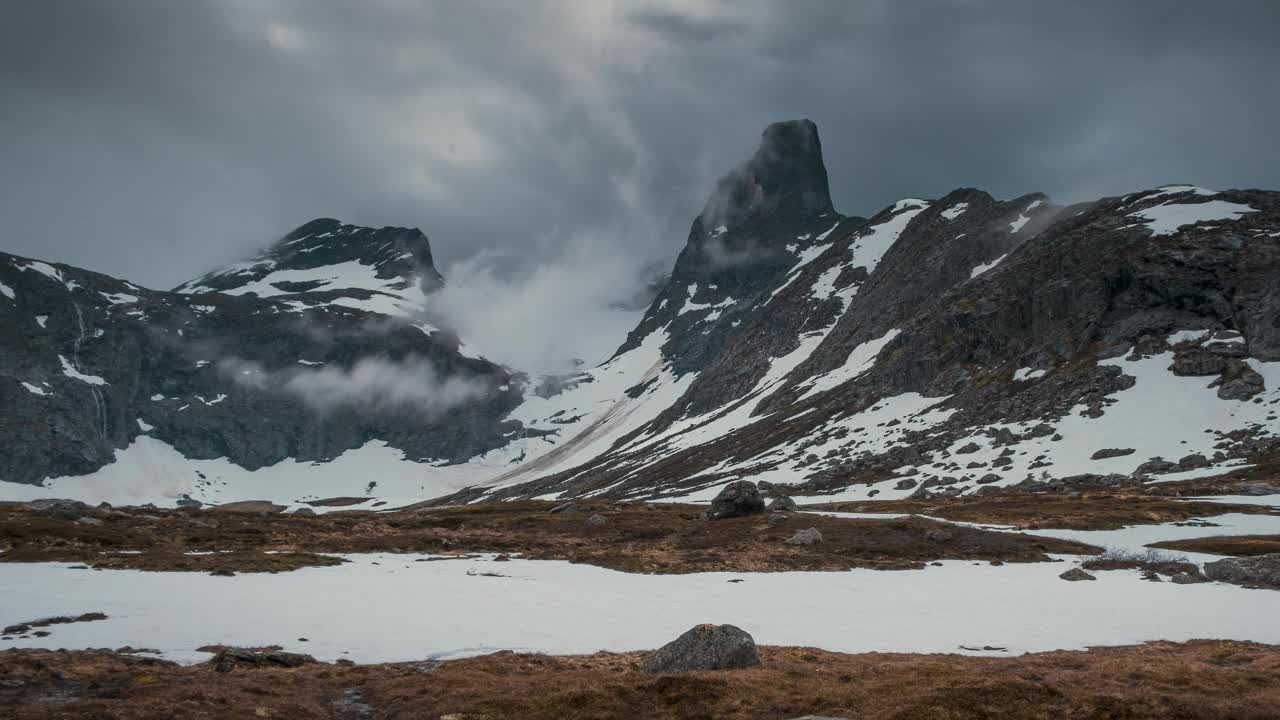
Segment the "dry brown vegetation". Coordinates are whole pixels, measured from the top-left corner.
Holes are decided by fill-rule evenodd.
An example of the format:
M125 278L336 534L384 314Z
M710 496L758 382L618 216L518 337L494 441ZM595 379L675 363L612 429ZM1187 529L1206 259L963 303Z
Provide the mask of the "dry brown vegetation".
M1151 547L1191 552L1240 557L1280 553L1280 535L1247 535L1245 536L1223 536L1159 542L1151 544Z
M1173 576L1184 573L1199 576L1199 568L1184 556L1153 549L1149 549L1142 553L1133 552L1120 549L1108 548L1105 552L1081 563L1081 569L1098 571L1113 570L1141 570L1146 572Z
M277 571L340 561L316 553L409 552L492 552L516 554L535 559L562 559L630 572L667 573L717 571L842 570L854 567L905 569L944 559L1017 562L1048 561L1048 554L1095 554L1099 549L1076 542L956 526L920 518L852 520L794 513L777 527L769 527L764 515L715 521L704 520L696 506L586 503L572 511L550 514L551 503L513 502L395 512L341 511L319 516L224 511L139 509L94 511L94 525L43 516L19 505L0 506L0 560L12 562L59 561L83 563L87 566L152 570ZM784 543L796 530L817 527L825 540L810 547ZM602 526L586 522L595 513L607 519Z
M1127 492L1104 491L1065 495L1037 494L1013 492L999 495L965 496L941 499L843 502L809 506L836 511L882 513L911 513L967 522L1009 526L1025 529L1059 529L1100 530L1117 529L1131 525L1171 523L1231 513L1262 514L1279 514L1267 505L1227 504Z
M780 719L816 714L865 719L968 718L1275 718L1280 704L1280 648L1243 642L1191 641L1001 658L902 654L838 654L810 648L761 647L762 666L746 670L653 676L635 670L643 653L559 657L502 653L452 662L369 665L312 664L297 668L241 669L217 673L210 664L187 667L104 651L9 650L0 653L0 705L13 720L40 718L361 718L574 720L580 718L733 719Z

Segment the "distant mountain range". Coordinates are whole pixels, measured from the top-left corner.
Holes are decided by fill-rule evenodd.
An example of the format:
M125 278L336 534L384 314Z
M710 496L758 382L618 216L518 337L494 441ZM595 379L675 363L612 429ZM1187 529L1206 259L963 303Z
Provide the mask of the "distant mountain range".
M356 227L325 218L304 224L255 258L160 293L78 268L0 254L0 447L0 498L58 495L171 503L184 495L207 503L263 497L282 501L358 494L383 503L580 496L708 498L727 482L744 477L791 485L792 495L855 498L968 493L1021 482L1115 474L1159 479L1220 471L1274 445L1280 422L1280 192L1171 186L1063 207L1038 193L1000 202L980 190L959 189L937 199L904 199L868 218L842 216L832 208L817 128L806 120L770 125L756 154L719 182L638 326L618 329L621 346L607 363L566 376L532 377L470 354L464 340L431 319L431 295L442 286L425 234L414 229Z

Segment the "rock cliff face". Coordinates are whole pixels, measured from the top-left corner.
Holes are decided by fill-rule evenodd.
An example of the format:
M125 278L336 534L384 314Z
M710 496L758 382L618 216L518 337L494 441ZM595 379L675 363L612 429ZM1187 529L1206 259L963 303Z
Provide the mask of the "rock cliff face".
M484 360L460 355L456 338L429 325L396 318L404 299L428 283L439 284L425 237L418 231L358 228L323 219L300 227L251 263L203 278L175 293L146 290L120 280L66 266L0 254L0 334L7 350L0 359L0 447L0 480L23 483L97 471L142 435L160 440L190 459L224 458L250 471L285 460L324 461L377 439L420 461L461 461L497 446L512 427L501 419L519 402L520 393L508 371ZM349 240L306 244L317 232Z
M976 189L959 189L937 200L905 199L867 219L841 217L820 200L806 216L803 203L775 200L776 186L743 178L769 178L771 163L781 164L804 196L825 196L825 171L814 170L811 145L792 146L794 162L772 151L769 137L801 135L808 124L793 123L790 131L768 130L758 155L719 184L709 208L722 196L738 199L731 207L788 207L786 212L730 211L740 222L707 227L707 211L696 219L668 286L599 377L622 375L630 357L636 366L627 400L600 413L583 412L577 387L560 398L581 420L549 459L458 498L597 493L614 496L678 496L708 499L725 483L744 477L792 485L788 493L858 497L978 491L981 486L1084 475L1205 469L1182 458L1202 455L1218 466L1268 447L1279 428L1275 335L1280 324L1280 193L1212 190L1178 185L1062 208L1039 193L1001 202ZM1131 452L1094 458L1096 451L1119 444Z
M755 155L716 184L665 284L610 361L579 373L531 380L460 352L459 340L421 320L439 283L425 236L412 230L357 228L326 219L308 223L253 260L201 278L170 293L149 292L105 276L13 257L0 258L0 337L17 350L0 359L0 400L13 409L0 420L0 442L14 449L0 464L0 479L25 482L95 471L141 435L161 440L192 462L224 458L242 469L266 468L287 459L325 461L378 441L421 463L389 495L452 501L584 495L708 498L736 479L767 480L796 496L884 497L981 491L986 486L1083 476L1208 472L1270 447L1280 426L1280 193L1170 186L1063 208L1037 193L1002 201L976 189L958 189L938 199L904 199L867 218L839 215L831 205L817 128L806 120L767 127ZM381 471L367 481L389 484Z

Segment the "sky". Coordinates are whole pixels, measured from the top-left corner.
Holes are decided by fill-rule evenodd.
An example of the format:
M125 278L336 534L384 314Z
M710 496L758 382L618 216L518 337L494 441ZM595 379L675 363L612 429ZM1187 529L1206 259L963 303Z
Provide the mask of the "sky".
M934 197L970 185L1006 198L1040 190L1063 203L1173 183L1280 189L1277 149L1280 4L1270 0L1026 2L1022 0L726 0L472 0L467 2L304 0L43 0L0 3L0 250L74 264L163 289L250 254L312 217L336 217L356 224L418 226L430 237L442 273L488 283L497 303L545 300L548 274L569 278L607 268L575 296L572 281L556 282L560 305L598 304L624 292L632 269L677 255L716 178L750 155L769 121L806 117L818 123L837 210L866 216L902 197Z

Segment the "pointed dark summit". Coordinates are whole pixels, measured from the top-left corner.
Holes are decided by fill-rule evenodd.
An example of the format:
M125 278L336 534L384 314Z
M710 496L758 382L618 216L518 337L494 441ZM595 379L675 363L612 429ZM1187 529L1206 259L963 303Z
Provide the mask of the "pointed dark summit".
M709 230L721 225L732 226L752 216L765 215L783 219L807 219L833 210L817 127L812 121L806 119L774 123L764 130L760 147L750 160L721 179L718 183L701 215L704 226Z

